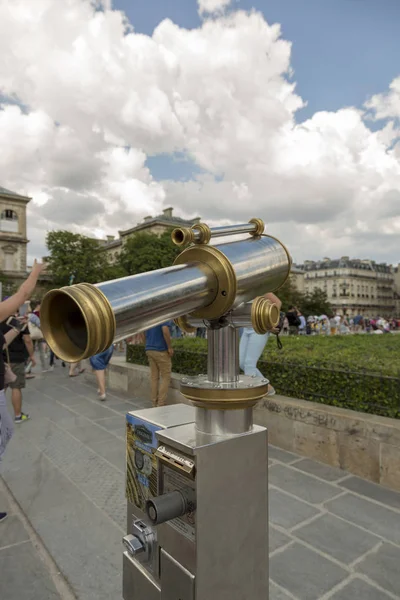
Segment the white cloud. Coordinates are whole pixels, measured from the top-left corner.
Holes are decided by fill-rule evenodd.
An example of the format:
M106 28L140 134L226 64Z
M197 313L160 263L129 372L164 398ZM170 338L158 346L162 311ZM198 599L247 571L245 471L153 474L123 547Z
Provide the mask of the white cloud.
M200 14L207 13L217 13L221 12L232 3L232 0L198 0L199 12Z
M371 99L366 103L366 107L374 111L375 117L377 119L396 118L400 118L400 76L391 82L388 92L381 94L373 95Z
M296 111L304 105L291 78L291 44L281 38L280 26L268 24L260 13L239 11L204 21L198 29L184 30L168 20L162 21L151 36L136 34L123 15L103 1L104 11L95 10L89 0L65 0L56 6L53 0L15 1L0 4L0 50L2 57L0 89L4 95L17 98L26 108L4 104L0 113L1 185L34 196L29 211L31 254L42 248L46 229L67 227L93 235L97 232L117 233L149 214L158 214L164 205L172 205L184 216L202 215L210 223L247 220L254 215L264 218L272 234L280 235L298 261L328 255L359 255L394 261L400 260L397 242L400 211L400 148L398 124L400 113L400 78L393 81L387 93L374 96L366 103L366 115L361 108L347 108L334 112L319 112L303 123L296 125ZM147 156L180 151L204 171L187 182L155 181L146 165ZM367 127L370 119L388 119L376 132ZM203 0L198 6L211 11L225 4Z

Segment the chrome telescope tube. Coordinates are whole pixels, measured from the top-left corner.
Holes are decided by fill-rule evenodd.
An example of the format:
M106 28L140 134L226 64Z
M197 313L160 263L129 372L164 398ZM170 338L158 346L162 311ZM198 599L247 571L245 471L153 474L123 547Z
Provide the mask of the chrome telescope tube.
M171 319L190 314L197 318L212 320L218 319L243 303L282 286L290 274L291 260L287 250L278 240L269 236L261 236L215 246L207 245L193 245L180 254L172 267L94 285L82 283L49 292L43 299L41 307L41 324L45 339L56 355L68 362L75 362L101 352L108 348L112 343Z
M217 280L212 270L203 264L185 264L105 282L93 286L85 283L53 290L46 295L41 306L41 323L44 336L49 345L58 357L68 362L75 362L103 351L114 341L118 341L156 325L209 304L217 293Z
M178 246L182 246L190 243L207 244L212 237L222 237L249 233L250 235L259 236L263 234L265 226L263 220L255 218L249 221L249 223L243 224L224 226L220 226L211 228L207 225L203 223L198 223L190 228L180 227L173 230L171 237L173 242Z

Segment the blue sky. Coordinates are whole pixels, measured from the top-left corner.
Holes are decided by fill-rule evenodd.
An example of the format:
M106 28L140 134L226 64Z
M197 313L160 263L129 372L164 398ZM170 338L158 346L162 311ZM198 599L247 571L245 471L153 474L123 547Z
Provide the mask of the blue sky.
M318 111L325 110L333 111L346 106L361 106L369 96L386 90L393 79L400 74L400 0L236 0L232 7L248 10L255 8L262 11L268 23L281 23L283 37L292 42L292 65L298 92L308 105L297 113L297 120L302 121ZM168 18L184 28L195 28L201 24L195 0L113 0L113 7L124 10L137 32L150 34L163 19ZM175 179L186 178L197 172L179 158L160 157L149 158L148 163L156 179L171 178Z

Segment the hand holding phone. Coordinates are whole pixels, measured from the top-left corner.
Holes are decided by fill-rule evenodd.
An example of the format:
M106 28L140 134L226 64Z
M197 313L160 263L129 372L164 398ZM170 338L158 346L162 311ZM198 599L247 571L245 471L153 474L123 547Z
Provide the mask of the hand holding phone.
M10 317L6 322L10 327L18 331L19 333L25 327L25 323L21 322L21 320L15 317Z

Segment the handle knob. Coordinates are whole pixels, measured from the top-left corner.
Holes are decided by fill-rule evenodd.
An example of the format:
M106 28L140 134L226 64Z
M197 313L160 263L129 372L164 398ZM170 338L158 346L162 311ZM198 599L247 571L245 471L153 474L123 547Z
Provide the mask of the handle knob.
M123 538L123 543L126 548L128 552L131 556L135 556L144 552L145 552L145 546L138 537L130 534Z
M186 514L189 510L188 502L181 492L175 491L160 496L147 501L146 508L147 514L150 520L154 525L158 525L170 520L177 518Z

